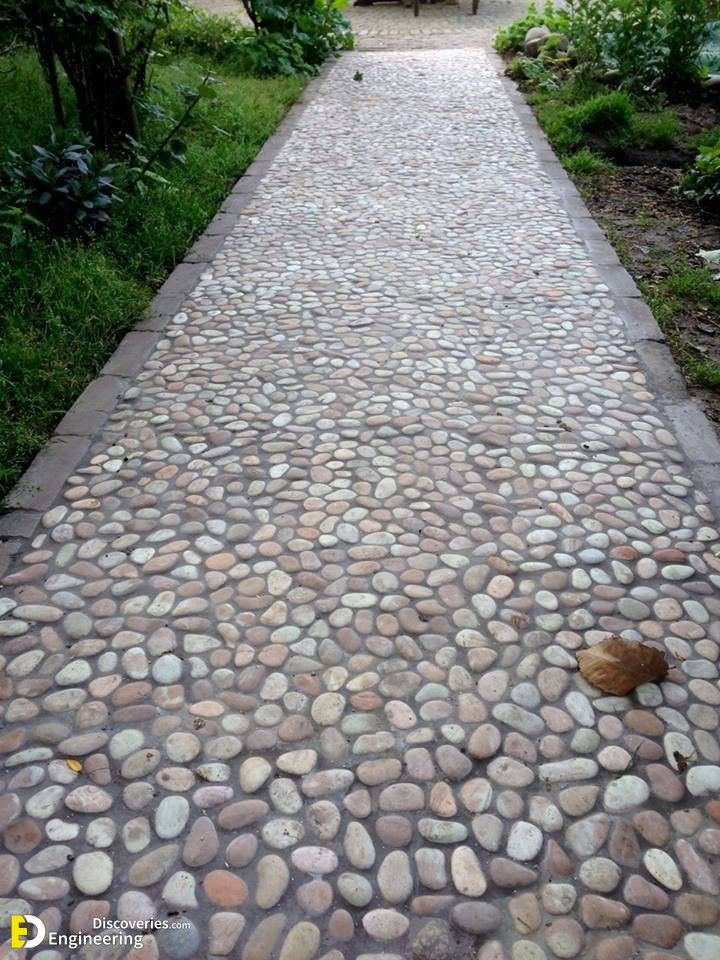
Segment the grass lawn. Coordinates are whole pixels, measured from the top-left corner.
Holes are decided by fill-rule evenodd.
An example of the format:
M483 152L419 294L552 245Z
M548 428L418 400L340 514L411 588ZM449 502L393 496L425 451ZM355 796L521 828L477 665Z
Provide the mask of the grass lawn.
M213 74L220 82L215 103L202 102L183 136L188 145L185 164L156 169L168 182L153 185L144 196L133 195L115 206L109 235L86 245L36 236L15 248L0 244L0 502L51 434L56 423L104 363L125 332L140 318L152 295L214 214L236 179L242 175L306 82L303 78L254 79L236 75L220 65L213 65ZM48 94L35 55L25 52L5 57L0 65L0 160L5 161L8 149L26 152L33 143L46 143L53 118ZM187 56L153 68L160 99L166 107L181 105L173 83L197 84L205 65ZM157 121L149 121L144 133L149 144L162 136Z

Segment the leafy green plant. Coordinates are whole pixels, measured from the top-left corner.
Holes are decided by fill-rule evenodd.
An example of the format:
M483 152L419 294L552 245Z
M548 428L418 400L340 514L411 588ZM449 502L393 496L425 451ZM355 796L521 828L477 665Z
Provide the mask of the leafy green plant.
M495 48L501 53L519 52L524 50L525 37L529 29L539 26L545 26L554 33L567 33L569 22L566 11L554 8L552 1L548 0L543 9L539 10L535 3L530 3L526 16L499 30L494 39Z
M701 52L710 32L711 11L718 6L715 0L570 0L570 36L579 61L586 69L607 73L616 73L620 86L637 91L667 90L672 93L685 92L697 85L701 72Z
M710 11L715 5L714 0L666 0L666 38L667 56L665 64L664 86L670 90L682 92L697 85L701 68L701 52L711 33Z
M161 42L170 50L211 58L242 74L261 76L304 74L313 73L314 69L306 62L302 45L293 35L243 27L228 18L212 15L198 9L191 9L180 3L174 3L169 22L160 35Z
M708 73L720 73L720 21L716 20L708 22L707 33L700 54L699 58L701 69Z
M305 52L301 43L293 36L280 33L260 30L244 38L240 53L240 58L244 68L252 75L263 77L276 76L289 76L295 74L311 75L316 72L316 66L308 63L305 58Z
M267 0L257 0L247 5L254 25L252 29L240 26L232 20L189 8L178 0L174 0L168 25L161 30L160 38L170 49L210 56L238 72L258 76L287 76L295 74L313 75L327 57L352 46L352 37L348 23L341 16L342 0L312 0L308 3L293 0L283 3L271 3Z
M0 195L3 205L15 210L16 214L10 221L13 242L19 241L23 227L33 224L44 225L54 236L81 237L87 239L106 232L109 225L109 208L116 198L116 188L112 178L115 165L106 163L94 152L89 138L83 138L71 143L59 141L53 129L47 146L36 145L32 147L33 155L27 159L14 151L10 151L10 160L3 165Z
M146 105L147 112L165 125L164 133L159 142L148 151L142 141L129 138L132 153L123 187L126 192L137 190L144 193L148 181L159 179L165 183L153 168L159 163L185 163L187 144L182 134L190 122L192 114L201 102L213 101L217 98L216 78L206 72L199 83L193 86L176 81L175 88L183 102L183 110L176 119L159 102ZM224 133L221 128L214 126L220 135Z
M701 205L717 205L720 201L720 144L701 147L692 167L682 179L680 185L680 192Z
M529 88L548 91L559 89L559 83L555 73L544 57L531 58L524 56L519 56L514 58L508 66L507 71L508 75L527 84Z
M242 0L243 5L258 35L263 37L264 50L263 55L266 59L273 50L278 49L280 59L287 59L287 43L280 43L280 39L299 45L304 66L315 72L328 57L344 49L352 49L353 41L350 25L341 14L347 0Z
M665 41L665 11L667 0L572 0L571 35L580 61L586 68L602 72L616 72L620 85L637 90L649 90L662 78L667 52Z

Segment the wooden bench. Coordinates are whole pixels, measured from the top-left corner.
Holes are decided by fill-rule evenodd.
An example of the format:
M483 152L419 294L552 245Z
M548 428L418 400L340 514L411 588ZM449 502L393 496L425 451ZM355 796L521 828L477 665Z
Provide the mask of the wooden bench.
M413 4L414 14L415 17L419 16L420 8L420 0L413 0ZM479 0L472 0L472 14L477 15L479 4ZM400 1L403 2L403 0Z
M413 0L413 10L415 18L419 16L420 8L420 0ZM479 0L472 0L472 15L477 15L479 4ZM366 1L360 5L368 6L373 4L374 0L364 0ZM408 0L397 0L405 6L409 6Z

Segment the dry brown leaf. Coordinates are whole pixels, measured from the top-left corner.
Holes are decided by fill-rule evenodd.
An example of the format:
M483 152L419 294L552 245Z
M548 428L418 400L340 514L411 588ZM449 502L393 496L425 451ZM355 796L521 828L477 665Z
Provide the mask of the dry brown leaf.
M73 759L67 759L66 763L69 768L75 772L81 772L83 768L82 769L82 764L79 760Z
M666 677L669 665L663 652L652 646L613 635L588 649L578 652L577 658L582 676L591 684L608 693L623 696L645 682Z

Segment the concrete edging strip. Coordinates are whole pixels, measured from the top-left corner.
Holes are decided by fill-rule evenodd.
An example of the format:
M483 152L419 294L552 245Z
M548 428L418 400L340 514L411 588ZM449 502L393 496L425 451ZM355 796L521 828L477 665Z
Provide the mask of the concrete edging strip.
M91 381L60 421L48 443L38 453L6 498L7 511L0 516L0 576L4 575L11 560L34 535L44 513L54 502L69 475L87 452L94 437L101 431L122 395L141 370L173 316L181 310L185 299L195 286L239 221L240 217L295 128L303 112L316 96L322 83L337 61L333 58L325 62L317 76L310 81L261 148L253 161L222 203L216 214L161 286L143 317L123 338L96 378Z

